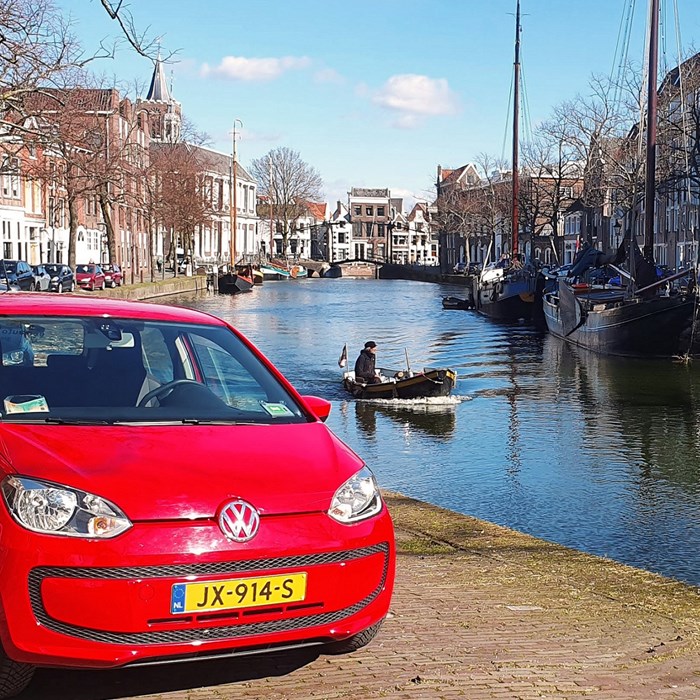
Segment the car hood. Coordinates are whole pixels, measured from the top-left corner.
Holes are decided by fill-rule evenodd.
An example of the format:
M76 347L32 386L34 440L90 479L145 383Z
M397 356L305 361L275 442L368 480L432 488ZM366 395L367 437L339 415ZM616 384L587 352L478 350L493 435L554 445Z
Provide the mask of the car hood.
M209 518L214 516L224 501L237 497L247 500L263 514L281 514L327 510L333 495L340 485L362 467L362 461L322 423L263 426L81 426L18 424L4 423L0 438L0 473L11 472L78 488L105 498L121 508L132 521Z

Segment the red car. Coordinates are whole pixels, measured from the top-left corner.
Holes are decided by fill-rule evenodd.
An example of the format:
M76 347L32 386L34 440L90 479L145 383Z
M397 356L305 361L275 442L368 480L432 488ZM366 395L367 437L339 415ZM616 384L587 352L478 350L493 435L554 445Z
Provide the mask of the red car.
M113 288L117 286L121 286L123 282L123 272L119 265L115 264L100 265L105 277L105 284Z
M392 522L370 468L324 424L332 405L322 398L301 395L248 340L222 320L197 311L146 303L75 296L0 294L0 393L0 572L0 699L9 697L26 687L36 666L107 668L317 645L332 653L350 652L370 642L387 614L394 582L395 550ZM103 457L119 450L118 463Z
M100 266L95 264L82 264L76 265L75 272L75 281L80 288L87 289L91 291L98 289L102 290L105 289L106 283L105 275Z

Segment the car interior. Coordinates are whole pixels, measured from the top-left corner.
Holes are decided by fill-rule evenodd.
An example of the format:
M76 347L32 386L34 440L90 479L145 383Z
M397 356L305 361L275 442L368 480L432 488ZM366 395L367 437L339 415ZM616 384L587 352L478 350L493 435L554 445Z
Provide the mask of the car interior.
M286 390L238 338L226 328L92 319L44 319L0 320L0 392L2 420L88 421L93 422L156 421L299 422L307 419Z

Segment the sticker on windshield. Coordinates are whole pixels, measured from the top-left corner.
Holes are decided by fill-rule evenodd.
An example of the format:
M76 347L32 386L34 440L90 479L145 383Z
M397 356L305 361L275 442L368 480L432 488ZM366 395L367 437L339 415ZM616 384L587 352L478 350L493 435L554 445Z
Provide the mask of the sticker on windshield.
M293 416L293 413L288 407L281 403L274 403L260 402L262 406L269 415L273 417L280 417Z
M40 395L12 395L4 398L4 409L6 414L41 412L45 412L49 411L48 405L45 398Z

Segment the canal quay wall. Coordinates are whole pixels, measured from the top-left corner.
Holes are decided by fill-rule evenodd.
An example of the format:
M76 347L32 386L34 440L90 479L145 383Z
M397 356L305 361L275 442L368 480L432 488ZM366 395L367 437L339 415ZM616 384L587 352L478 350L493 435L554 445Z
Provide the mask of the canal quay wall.
M188 293L207 290L208 279L206 275L197 275L189 276L181 275L176 277L170 277L152 282L146 282L124 285L95 292L90 292L78 289L78 293L90 295L98 295L133 300L144 300L184 293Z
M310 699L345 700L414 699L532 700L536 698L616 700L646 700L650 698L700 699L700 620L697 588L567 548L387 491L383 496L394 519L398 554L396 584L389 616L374 641L353 654L338 656L321 654L318 650L108 672L79 672L40 670L22 700L101 700L202 700L210 698L285 700Z

